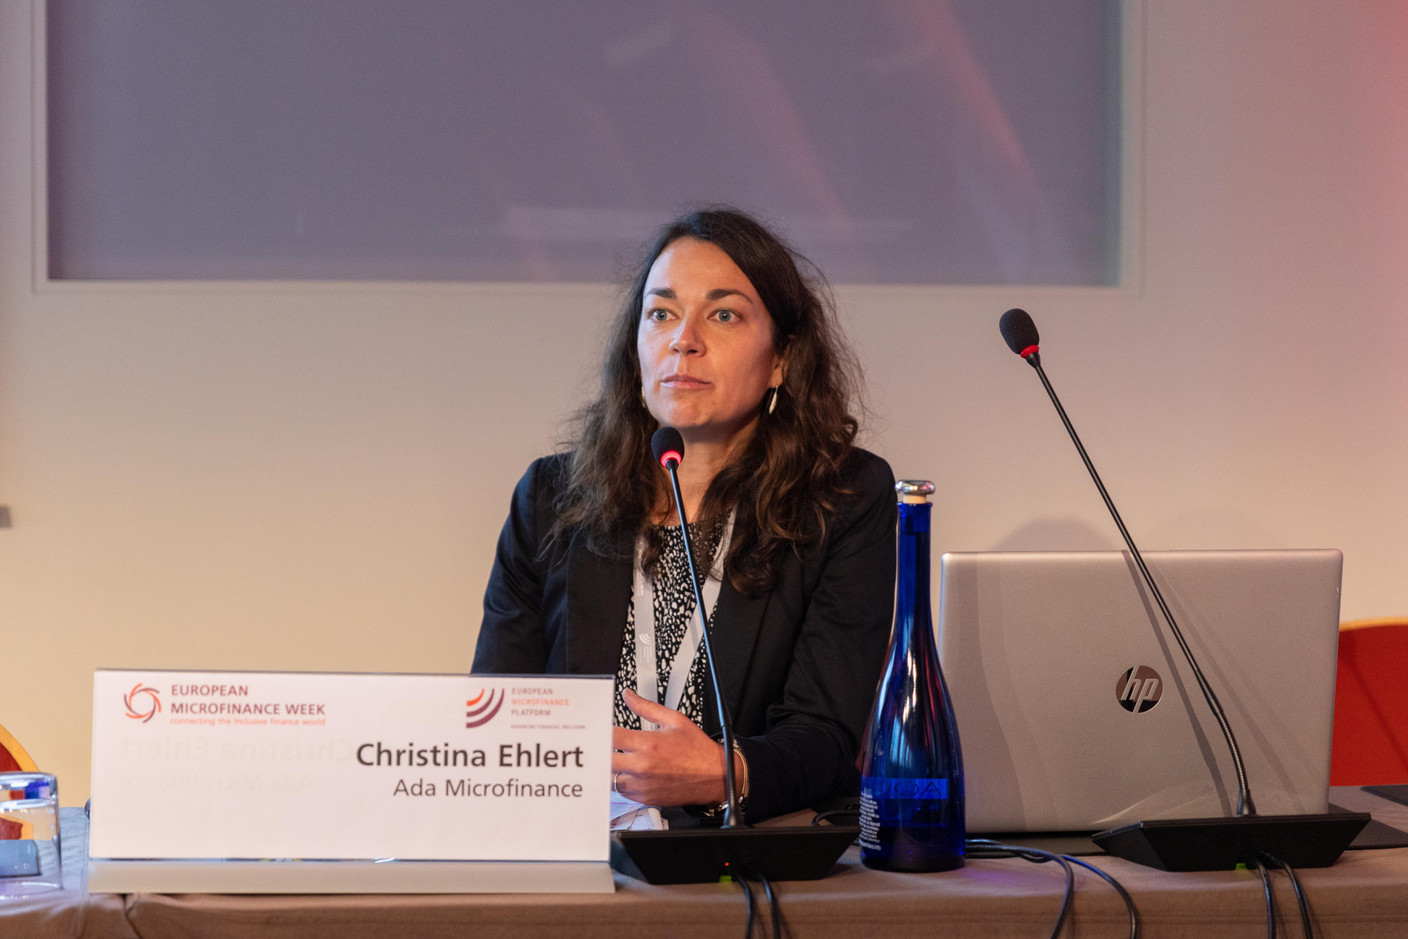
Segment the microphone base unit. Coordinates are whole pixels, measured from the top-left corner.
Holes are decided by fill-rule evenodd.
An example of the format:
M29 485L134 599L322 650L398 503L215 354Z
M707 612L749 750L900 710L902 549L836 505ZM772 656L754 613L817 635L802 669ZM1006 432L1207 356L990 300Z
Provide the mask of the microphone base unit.
M1370 821L1369 813L1344 813L1297 815L1257 815L1188 819L1147 820L1094 834L1091 839L1107 854L1146 866L1177 872L1232 870L1239 864L1254 866L1258 856L1270 856L1294 868L1330 867Z
M726 875L779 881L820 879L831 873L841 855L861 833L858 825L810 825L794 827L728 828L705 828L614 832L612 837L611 866L619 872L656 885L717 882Z

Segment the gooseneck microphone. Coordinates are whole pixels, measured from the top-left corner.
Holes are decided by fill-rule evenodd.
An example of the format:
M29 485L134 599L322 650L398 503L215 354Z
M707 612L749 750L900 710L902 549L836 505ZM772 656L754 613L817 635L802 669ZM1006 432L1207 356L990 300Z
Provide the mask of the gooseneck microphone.
M1009 348L1035 367L1040 367L1039 344L1039 335L1034 323L1029 314L1022 309L1014 308L1004 313L1000 320L1000 330Z
M748 877L761 880L774 900L773 922L782 922L768 883L774 880L809 880L824 877L860 832L858 825L820 824L750 828L741 823L734 772L736 750L733 729L711 647L707 617L701 590L702 577L693 555L677 472L684 455L683 438L677 429L664 426L654 433L651 444L655 458L669 474L694 588L696 605L703 630L702 640L725 748L725 784L728 802L722 828L678 828L613 832L612 863L620 871L655 884L716 882L727 874L746 887Z
M1170 870L1200 870L1227 869L1239 862L1251 863L1267 857L1305 868L1332 864L1369 820L1368 814L1261 816L1256 814L1243 761L1230 723L1215 692L1202 671L1042 367L1037 328L1027 311L1014 308L1003 313L999 327L1008 347L1035 369L1135 562L1141 576L1174 637L1222 733L1232 758L1239 789L1235 818L1143 821L1094 835L1094 840L1108 853L1144 864Z
M722 826L726 828L740 827L737 790L735 776L735 751L732 724L723 695L709 640L708 615L701 590L702 573L696 563L691 545L678 475L678 468L683 459L684 445L682 436L676 428L661 426L652 436L651 444L653 455L669 475L692 585L701 628L707 667L717 705L717 713L723 737L727 805Z
M1239 789L1237 815L1255 815L1255 810L1243 761L1232 729L1216 693L1206 679L1122 519L1040 363L1038 331L1030 315L1022 309L1014 308L1004 313L1000 321L1001 332L1009 347L1028 362L1037 372L1066 429L1134 559L1141 576L1172 632L1217 722L1231 753Z
M672 481L677 482L677 470L683 459L684 442L681 433L674 427L659 427L652 436L651 443L652 452L656 460L670 474Z

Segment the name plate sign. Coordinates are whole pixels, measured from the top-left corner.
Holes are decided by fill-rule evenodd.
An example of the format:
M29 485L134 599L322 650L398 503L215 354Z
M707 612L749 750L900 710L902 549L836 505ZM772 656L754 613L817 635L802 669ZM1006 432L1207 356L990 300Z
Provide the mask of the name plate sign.
M356 859L608 862L612 689L611 678L528 677L98 670L94 679L90 857L100 859Z

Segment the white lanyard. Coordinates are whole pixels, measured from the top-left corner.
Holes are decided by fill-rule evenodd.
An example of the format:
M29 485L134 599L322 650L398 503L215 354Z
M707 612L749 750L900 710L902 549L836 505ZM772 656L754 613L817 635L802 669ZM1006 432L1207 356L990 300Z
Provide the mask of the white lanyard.
M670 665L668 682L663 702L659 699L654 605L655 593L654 581L643 570L645 539L641 534L636 541L633 584L636 673L636 692L646 699L658 702L673 710L677 710L693 663L703 639L699 615L690 615L687 630ZM731 512L725 523L719 545L714 553L710 573L701 588L707 616L716 606L720 592L724 562L731 538L734 516ZM642 729L657 730L659 725L642 719ZM680 536L688 538L688 531L682 531Z

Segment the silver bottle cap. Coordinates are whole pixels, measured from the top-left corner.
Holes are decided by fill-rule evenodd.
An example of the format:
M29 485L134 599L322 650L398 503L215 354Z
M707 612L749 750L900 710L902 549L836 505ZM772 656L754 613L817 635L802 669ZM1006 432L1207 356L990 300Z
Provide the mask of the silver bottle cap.
M931 481L921 480L903 479L896 482L895 487L899 502L909 504L922 504L928 502L928 498L935 490L935 486Z

